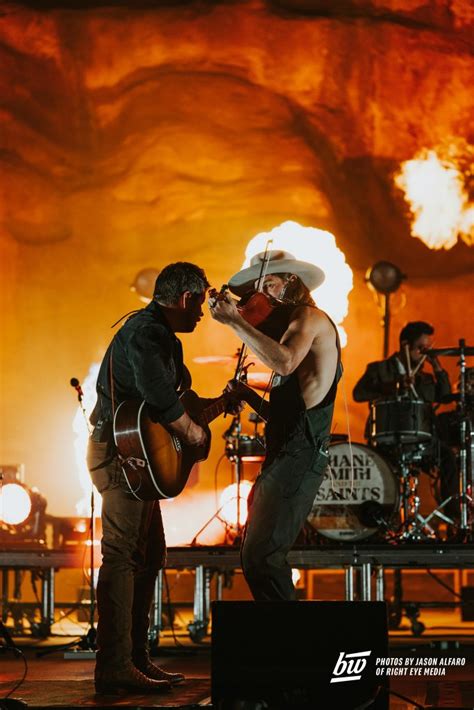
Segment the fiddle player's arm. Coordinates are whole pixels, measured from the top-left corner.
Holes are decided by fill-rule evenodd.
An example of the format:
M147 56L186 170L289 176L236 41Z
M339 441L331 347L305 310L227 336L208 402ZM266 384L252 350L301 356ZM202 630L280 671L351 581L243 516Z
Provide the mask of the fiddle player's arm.
M213 299L209 304L212 317L216 320L231 327L239 338L246 344L263 363L280 375L288 375L294 372L308 353L314 340L326 323L325 317L316 310L305 307L299 307L295 309L288 327L278 343L249 324L240 314L234 302L224 300L215 302Z

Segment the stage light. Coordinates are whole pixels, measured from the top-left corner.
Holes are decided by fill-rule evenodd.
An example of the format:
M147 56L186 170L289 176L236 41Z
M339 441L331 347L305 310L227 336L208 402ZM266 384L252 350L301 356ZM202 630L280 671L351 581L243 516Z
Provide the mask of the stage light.
M390 310L390 296L398 290L402 282L406 277L397 266L387 261L379 261L367 270L365 280L370 289L375 292L378 303L382 306L383 310L382 326L384 330L383 349L383 355L384 359L388 356L389 348L391 315Z
M219 506L220 510L218 517L224 521L228 525L237 529L237 483L233 483L225 488L221 494ZM247 518L247 501L252 485L249 481L244 480L240 482L240 489L239 502L240 506L239 517L239 526L243 526Z
M45 513L47 504L45 499L36 488L29 488L24 483L14 482L10 483L3 483L0 488L0 542L6 545L20 543L25 546L29 544L40 545L45 544L46 532L46 518Z
M10 483L3 486L0 491L0 520L5 523L11 525L17 525L22 523L29 517L31 510L31 499L29 493L22 485L15 483Z
M366 280L378 293L387 294L393 293L398 290L402 282L406 277L399 269L397 266L387 261L379 261L367 271Z
M131 284L130 288L138 297L143 303L148 303L152 300L156 279L159 273L158 269L152 268L144 268L137 273L132 284Z

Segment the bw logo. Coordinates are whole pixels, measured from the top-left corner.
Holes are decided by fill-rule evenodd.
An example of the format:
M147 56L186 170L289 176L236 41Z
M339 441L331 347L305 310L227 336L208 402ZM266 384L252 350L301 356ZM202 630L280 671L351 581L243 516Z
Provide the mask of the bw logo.
M330 683L335 683L361 680L361 675L367 664L367 658L371 655L372 651L364 651L362 652L350 653L340 652L339 657L333 670L333 674Z

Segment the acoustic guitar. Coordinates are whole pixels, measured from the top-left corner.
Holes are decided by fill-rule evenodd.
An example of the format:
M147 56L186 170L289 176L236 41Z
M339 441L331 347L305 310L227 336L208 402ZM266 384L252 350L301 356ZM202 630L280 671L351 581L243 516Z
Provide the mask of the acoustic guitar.
M125 481L131 493L137 500L146 501L172 498L181 493L195 464L206 459L210 448L210 433L205 447L189 446L163 425L153 420L146 401L128 400L121 403L116 410L114 420L114 436ZM192 419L204 427L226 410L223 395L211 402L201 400L193 390L188 390L181 395L181 402Z

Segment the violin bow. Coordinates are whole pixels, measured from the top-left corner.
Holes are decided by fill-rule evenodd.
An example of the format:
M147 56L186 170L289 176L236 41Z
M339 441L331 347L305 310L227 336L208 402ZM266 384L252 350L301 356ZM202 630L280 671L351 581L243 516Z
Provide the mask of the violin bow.
M258 279L256 291L259 292L263 290L263 285L265 277L266 276L270 259L270 247L273 243L273 239L269 238L266 243L261 265L260 272ZM244 364L247 353L246 354L247 346L243 342L239 350L239 355L233 379L237 381L241 379L242 373L244 370Z

